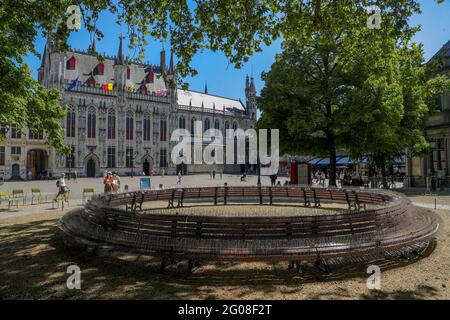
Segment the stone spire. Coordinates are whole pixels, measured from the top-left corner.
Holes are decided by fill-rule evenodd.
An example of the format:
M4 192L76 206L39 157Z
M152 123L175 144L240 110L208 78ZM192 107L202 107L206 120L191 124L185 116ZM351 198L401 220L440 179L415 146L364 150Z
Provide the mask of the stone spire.
M119 48L117 58L117 64L123 65L124 63L123 43L123 35L121 34L119 38L120 40Z
M207 94L208 94L208 91L207 82L205 82L205 86L204 93Z
M171 51L170 60L169 73L172 75L174 75L174 64L173 51Z

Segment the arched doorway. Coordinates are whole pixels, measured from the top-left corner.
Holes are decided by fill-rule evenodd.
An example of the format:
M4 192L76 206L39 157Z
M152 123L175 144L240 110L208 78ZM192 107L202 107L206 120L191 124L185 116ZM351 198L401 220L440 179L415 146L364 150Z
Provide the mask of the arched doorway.
M11 179L14 180L19 180L21 179L20 174L20 168L19 164L13 164L12 167L12 172Z
M151 157L147 156L145 158L144 156L142 163L143 167L142 168L145 175L145 176L149 176L153 169L153 160Z
M87 171L87 177L95 177L96 175L95 161L92 158L87 161L86 169Z
M93 153L91 153L84 159L85 167L85 172L87 177L94 177L98 176L100 172L100 168L99 166L100 162L98 156Z
M37 179L43 177L45 177L47 173L48 163L48 159L47 152L44 150L36 149L34 150L29 150L27 153L27 175L29 171L30 173L31 171L31 178L33 179Z

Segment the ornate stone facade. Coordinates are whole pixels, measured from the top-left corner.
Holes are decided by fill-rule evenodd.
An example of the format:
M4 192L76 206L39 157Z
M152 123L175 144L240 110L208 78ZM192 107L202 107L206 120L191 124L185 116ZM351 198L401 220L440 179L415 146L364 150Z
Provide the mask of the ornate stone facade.
M63 52L57 52L51 41L47 41L41 66L38 72L40 83L46 87L58 89L62 94L63 102L67 107L67 116L60 121L64 129L65 143L73 149L72 156L60 155L45 143L45 138L34 140L23 134L19 139L8 136L7 140L0 143L0 156L3 149L4 160L0 167L7 179L12 178L26 178L28 171L35 179L43 172L54 176L64 172L77 172L79 176L101 176L106 171L115 170L121 175L149 173L153 170L159 174L162 170L171 175L181 170L170 161L170 152L176 143L170 142L171 131L181 127L190 130L193 121L202 121L204 127L217 128L222 131L233 128L249 129L254 126L256 119L256 94L253 78L247 78L245 86L247 100L245 105L239 100L226 98L208 94L205 86L205 93L169 88L169 80L176 80L172 54L168 70L166 67L166 53L162 51L159 65L141 64L129 61L124 58L122 40L121 36L117 57L104 56L100 60L95 53L95 41L87 52L74 50ZM218 167L203 165L189 165L182 168L184 173L206 172ZM37 165L29 150L38 150L37 155L43 159ZM226 171L239 171L240 165L222 167ZM13 156L11 152L15 146L21 146L20 154ZM107 84L112 84L112 90L107 89Z

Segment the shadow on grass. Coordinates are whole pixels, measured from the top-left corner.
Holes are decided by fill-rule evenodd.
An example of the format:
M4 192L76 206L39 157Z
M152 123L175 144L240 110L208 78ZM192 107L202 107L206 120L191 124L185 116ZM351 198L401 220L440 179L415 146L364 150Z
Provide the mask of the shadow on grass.
M236 299L263 298L276 291L282 295L302 293L302 285L314 282L336 281L352 277L360 277L365 284L366 275L364 266L341 270L331 270L331 274L324 274L312 267L305 275L300 275L291 270L284 264L250 264L216 263L203 266L192 274L186 274L186 263L181 262L175 265L164 275L159 273L159 260L146 257L136 256L105 257L89 254L85 251L65 246L56 226L56 220L52 219L22 224L0 226L0 299L76 299L95 298L100 299L111 298L140 299L209 299L232 298ZM376 299L397 299L432 298L436 293L436 288L419 288L415 292L373 293L353 298L346 289L338 287L334 290L307 297L312 299L349 298ZM67 267L74 264L81 268L82 290L68 290L65 283L70 275L66 273ZM400 266L398 261L379 261L383 270Z

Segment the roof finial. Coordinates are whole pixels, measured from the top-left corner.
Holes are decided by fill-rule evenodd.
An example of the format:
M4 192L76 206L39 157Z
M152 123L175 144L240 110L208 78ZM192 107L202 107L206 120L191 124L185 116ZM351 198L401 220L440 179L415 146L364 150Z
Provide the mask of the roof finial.
M207 81L205 81L205 86L204 93L207 94L208 94Z

